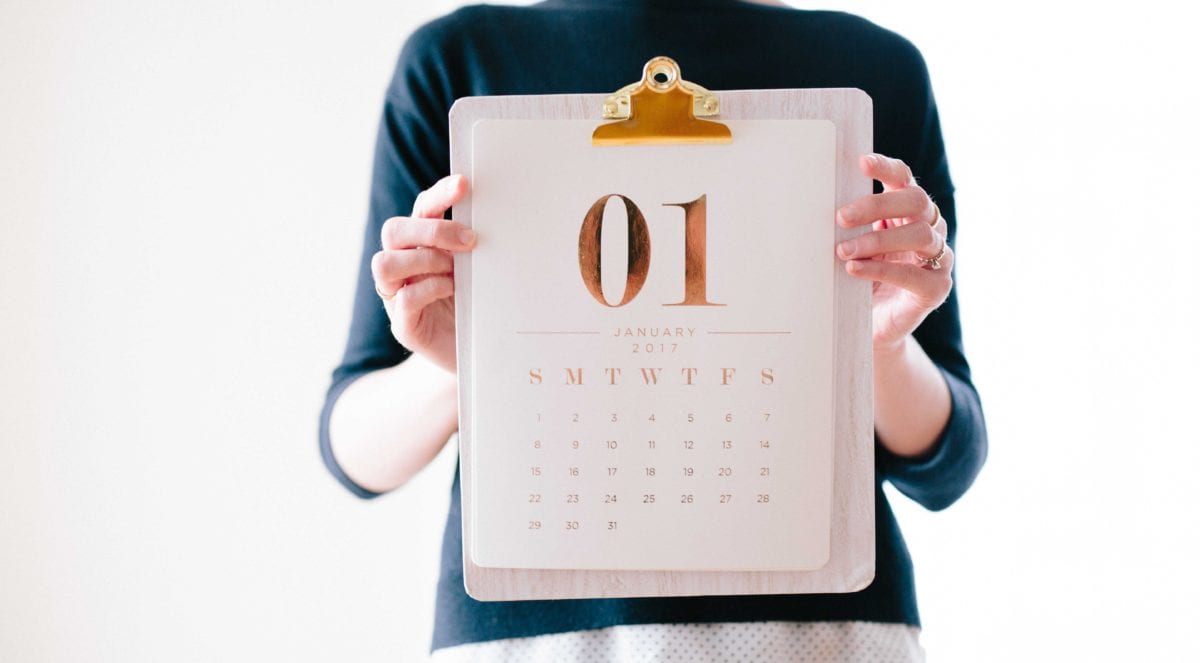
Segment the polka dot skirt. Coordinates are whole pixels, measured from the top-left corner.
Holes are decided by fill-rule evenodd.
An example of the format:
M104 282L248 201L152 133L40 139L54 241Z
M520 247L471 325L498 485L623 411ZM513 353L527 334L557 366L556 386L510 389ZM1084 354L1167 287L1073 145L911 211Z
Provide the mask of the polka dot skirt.
M482 661L533 663L584 663L684 661L691 662L784 662L908 663L925 661L924 652L919 643L919 628L907 625L860 622L752 622L745 623L624 625L601 629L476 643L436 650L430 659L438 663L450 663Z

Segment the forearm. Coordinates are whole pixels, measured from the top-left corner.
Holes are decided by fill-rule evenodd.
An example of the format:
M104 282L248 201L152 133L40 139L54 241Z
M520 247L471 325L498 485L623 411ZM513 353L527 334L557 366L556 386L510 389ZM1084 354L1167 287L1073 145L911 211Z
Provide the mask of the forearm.
M456 376L434 365L419 354L414 354L394 367L373 371L357 379L338 397L329 418L329 444L336 461L349 478L362 487L375 492L386 492L402 485L432 460L457 428L457 389Z
M951 396L941 372L910 334L901 345L894 349L876 351L874 359L875 427L880 444L895 455L909 458L921 456L930 451L946 426L951 414Z

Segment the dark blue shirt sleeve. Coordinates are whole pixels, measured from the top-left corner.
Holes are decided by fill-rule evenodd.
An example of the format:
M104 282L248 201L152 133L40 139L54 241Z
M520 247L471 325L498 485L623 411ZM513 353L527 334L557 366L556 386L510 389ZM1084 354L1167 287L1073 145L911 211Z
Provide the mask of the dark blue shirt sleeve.
M413 34L402 49L393 79L388 87L375 147L369 209L359 264L350 330L342 361L334 371L319 422L319 443L322 459L333 476L352 493L366 500L381 494L358 486L339 466L332 452L329 436L329 418L337 399L352 382L366 373L399 364L411 354L392 337L386 312L375 292L370 257L381 248L380 236L383 224L390 217L410 214L417 194L448 173L448 110L452 101L445 77L445 64L434 54L438 51L428 45L436 26L429 25Z
M902 458L876 444L876 471L904 494L928 509L940 510L949 506L965 493L980 472L987 455L987 436L979 395L973 385L963 346L958 300L958 288L956 284L944 303L929 315L914 333L914 337L941 371L949 388L952 406L950 419L929 453L919 458ZM925 62L916 48L905 42L908 52L906 72L897 76L897 83L912 91L914 103L907 109L893 109L884 117L876 116L877 134L912 138L916 143L896 142L894 155L906 159L918 180L938 205L948 227L948 245L956 247L957 219L953 186L950 177L938 114Z

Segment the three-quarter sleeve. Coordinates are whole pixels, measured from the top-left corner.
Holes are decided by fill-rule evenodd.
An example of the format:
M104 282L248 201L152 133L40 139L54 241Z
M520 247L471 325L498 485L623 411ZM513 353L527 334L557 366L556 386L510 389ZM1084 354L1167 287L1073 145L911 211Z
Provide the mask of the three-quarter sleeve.
M920 458L903 458L876 444L877 472L904 494L928 509L939 510L948 507L965 493L980 472L987 455L987 436L980 399L971 379L971 373L964 351L956 281L946 301L926 318L912 335L940 370L947 384L951 398L951 414L947 424L929 452ZM891 149L910 165L918 182L938 205L947 225L949 246L955 248L958 227L954 193L936 105L925 62L915 47L905 41L909 64L896 82L912 93L911 101L902 108L885 109L886 117L877 117L877 121L894 123L888 134L904 138L880 150Z
M882 445L876 444L877 471L901 492L928 509L941 510L951 505L967 491L981 470L987 455L987 434L979 395L974 387L963 346L956 284L944 303L929 315L914 333L914 337L941 372L947 384L951 399L951 412L948 422L929 452L918 458L904 458L887 451ZM952 236L956 230L953 195L943 195L938 203Z
M371 371L396 365L405 360L411 353L396 341L390 330L388 316L375 292L370 259L381 247L380 237L383 224L390 217L410 214L417 194L448 173L449 168L447 112L452 101L443 64L436 56L430 43L436 36L436 25L428 25L413 34L404 45L386 95L375 146L368 215L358 267L350 330L342 360L334 370L319 421L319 449L326 467L339 482L354 494L365 499L380 495L356 484L342 469L333 455L329 437L329 419L337 399L354 380Z

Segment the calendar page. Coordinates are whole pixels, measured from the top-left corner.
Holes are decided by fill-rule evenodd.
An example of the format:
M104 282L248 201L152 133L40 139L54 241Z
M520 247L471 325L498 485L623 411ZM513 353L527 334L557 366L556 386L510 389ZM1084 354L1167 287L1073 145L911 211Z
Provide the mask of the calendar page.
M478 120L472 127L472 224L480 239L471 255L469 389L472 440L469 556L478 566L520 569L719 570L813 570L829 561L833 475L835 126L827 120L731 120L732 144L596 147L590 143L594 120Z

